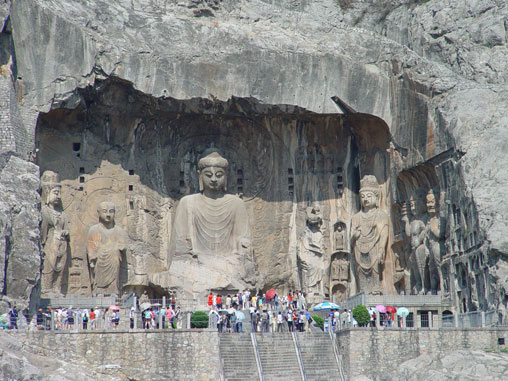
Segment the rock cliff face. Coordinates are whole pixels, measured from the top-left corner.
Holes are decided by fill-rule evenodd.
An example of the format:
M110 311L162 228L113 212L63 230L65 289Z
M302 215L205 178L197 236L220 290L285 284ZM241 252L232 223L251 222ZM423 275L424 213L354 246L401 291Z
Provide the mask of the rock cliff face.
M505 234L508 193L506 186L505 130L507 110L507 9L503 0L421 1L396 1L387 2L343 0L172 1L100 2L20 0L3 6L2 59L5 86L1 87L10 119L0 123L6 143L0 146L5 151L9 149L26 156L34 148L36 133L48 146L56 125L61 131L54 135L56 152L41 151L38 164L43 166L58 158L58 147L72 143L72 133L85 124L101 130L97 156L111 163L119 162L118 151L127 159L130 153L122 151L133 138L135 114L124 134L111 137L107 125L116 123L105 111L86 121L80 119L97 104L103 107L131 104L136 90L148 97L153 121L160 116L164 99L186 100L181 111L215 114L201 105L206 99L255 98L268 105L294 105L316 113L337 113L337 108L330 98L336 95L357 111L382 118L388 124L393 140L390 152L390 178L382 182L387 195L383 207L392 217L390 249L394 254L394 267L400 272L396 290L411 291L408 257L411 248L401 218L412 196L422 189L436 191L444 233L439 235L441 260L439 272L442 290L460 311L495 308L506 315L508 241ZM147 223L135 227L139 253L158 253L153 246L164 247L164 239L150 237L151 227L168 220L167 185L160 169L156 169L143 200L148 206L141 209ZM94 99L112 78L131 89ZM111 142L123 138L116 152L98 152ZM156 266L161 257L151 254L148 266ZM80 165L72 176L79 183ZM26 254L30 261L38 260L36 254ZM261 258L261 263L270 264L270 258ZM127 182L130 168L124 168ZM161 155L153 146L153 155ZM33 280L38 276L34 267Z

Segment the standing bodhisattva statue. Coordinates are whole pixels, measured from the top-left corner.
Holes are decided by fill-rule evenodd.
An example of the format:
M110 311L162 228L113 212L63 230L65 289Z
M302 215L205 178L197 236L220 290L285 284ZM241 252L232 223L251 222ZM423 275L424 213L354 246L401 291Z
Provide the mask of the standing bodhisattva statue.
M382 278L383 268L387 248L389 219L387 214L378 208L377 202L379 197L379 185L375 176L369 175L365 175L361 181L360 186L360 194L362 210L353 216L351 230L351 239L354 256L358 291L362 291L371 294L383 294Z
M89 229L87 243L87 251L91 277L92 293L95 295L119 295L119 281L120 265L123 257L126 251L127 236L124 230L115 224L115 205L111 202L101 202L98 207L99 223L93 226Z
M42 295L47 295L52 294L61 295L63 291L64 275L65 270L68 260L69 222L67 216L63 211L61 197L61 187L58 174L51 171L45 171L41 178L43 206L41 212L42 219L41 228L41 241L43 252L43 264L41 284L42 291Z
M244 289L249 278L254 276L251 247L251 237L247 212L243 200L236 195L226 194L228 161L216 151L211 151L198 161L199 193L185 196L180 201L176 210L171 241L169 272L172 284L195 293L206 293L213 288L229 288Z

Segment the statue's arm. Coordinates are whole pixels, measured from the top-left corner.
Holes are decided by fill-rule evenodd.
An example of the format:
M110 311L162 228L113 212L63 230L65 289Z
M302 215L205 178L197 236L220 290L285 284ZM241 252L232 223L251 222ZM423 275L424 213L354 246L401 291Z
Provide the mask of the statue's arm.
M100 246L101 240L100 232L96 231L92 227L89 232L87 240L87 251L88 259L90 263L91 267L94 267L97 259L97 255L98 247Z
M383 265L385 261L387 253L387 247L389 232L389 223L388 216L385 215L385 217L381 226L381 230L379 239L379 243L381 248L380 260L380 264Z

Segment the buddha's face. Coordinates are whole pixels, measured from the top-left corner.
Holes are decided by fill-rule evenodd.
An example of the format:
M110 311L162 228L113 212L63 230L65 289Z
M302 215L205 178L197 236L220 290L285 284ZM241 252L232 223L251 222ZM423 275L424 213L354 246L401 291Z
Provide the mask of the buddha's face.
M114 221L115 213L115 208L113 204L109 203L101 203L99 206L98 210L99 220L104 223L108 224Z
M371 209L376 207L376 205L377 197L375 193L371 191L360 191L360 195L361 203L362 207L366 209Z
M61 202L61 188L59 187L55 187L49 192L48 199L48 204L56 206L57 205Z
M226 174L224 169L219 167L207 167L202 170L200 174L204 190L215 192L221 192L225 190L226 178Z
M435 196L432 194L428 194L426 197L426 203L427 209L429 213L435 213L436 211L436 203Z

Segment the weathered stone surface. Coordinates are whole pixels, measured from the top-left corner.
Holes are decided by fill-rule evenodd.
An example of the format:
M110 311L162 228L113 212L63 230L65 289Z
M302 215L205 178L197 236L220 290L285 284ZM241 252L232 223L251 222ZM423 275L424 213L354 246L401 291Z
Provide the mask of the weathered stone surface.
M393 270L396 291L408 290L407 253L408 239L396 225L400 224L397 208L416 187L424 189L437 188L441 195L438 208L447 222L441 265L448 275L443 280L456 307L465 310L496 307L505 313L506 288L501 281L507 268L505 256L507 249L505 212L508 196L504 182L504 172L495 166L505 162L503 147L506 109L506 6L502 0L477 1L473 0L428 2L399 1L385 2L361 1L185 1L166 3L120 1L113 4L54 1L16 1L11 8L12 37L16 56L15 86L28 132L34 128L34 113L96 102L75 89L90 84L100 88L100 79L112 76L131 82L135 88L154 97L152 113L159 119L157 96L183 99L202 98L193 103L198 113L205 113L202 100L206 98L254 97L268 104L293 104L318 112L333 112L336 108L329 99L336 94L355 109L379 116L387 122L394 139L391 162L393 177L385 186L384 208L393 217L389 245L396 255L385 264ZM149 284L146 275L166 260L160 254L168 243L158 221L169 227L172 205L160 166L144 192L154 201L149 208L140 204L132 214L145 216L157 239L136 239L137 253L149 253L146 257L133 255L135 284ZM112 136L109 126L116 123L103 112L102 120L90 119L105 132L98 141L112 140L122 148L137 134ZM283 260L278 267L285 270L293 265ZM298 234L303 226L297 222L291 234ZM100 171L113 168L107 159ZM135 228L142 232L144 224L139 221ZM111 105L116 102L111 98L102 103ZM69 129L70 123L62 123L62 128ZM130 125L139 125L132 116ZM118 169L109 172L118 178ZM409 176L396 176L406 170ZM294 256L294 243L288 247ZM269 264L261 260L261 269Z
M19 312L28 307L35 307L38 298L41 263L39 252L39 226L40 216L39 211L40 197L38 193L39 183L39 171L36 165L25 161L12 154L3 154L0 158L0 272L0 313L7 312L7 303L17 304Z

